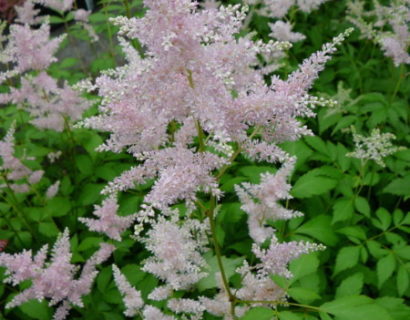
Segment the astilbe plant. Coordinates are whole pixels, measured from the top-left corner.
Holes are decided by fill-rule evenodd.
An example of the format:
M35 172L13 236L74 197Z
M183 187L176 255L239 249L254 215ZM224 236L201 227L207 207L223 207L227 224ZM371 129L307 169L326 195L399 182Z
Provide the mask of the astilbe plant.
M289 262L302 254L322 249L320 245L303 242L280 243L272 230L265 226L268 220L288 219L301 214L279 206L279 200L290 198L287 179L291 172L294 160L277 145L282 142L295 140L311 132L297 119L314 116L313 108L330 102L309 95L308 91L337 46L351 30L335 38L306 60L284 81L273 75L270 86L265 83L263 70L258 67L258 54L278 54L285 46L279 42L255 42L249 37L236 37L246 16L246 8L231 6L199 10L197 3L186 0L145 0L144 4L148 9L142 19L119 17L112 20L119 28L119 40L128 61L125 65L105 72L92 84L87 80L77 86L89 91L96 90L102 99L100 113L81 122L81 126L111 133L99 150L116 152L127 151L135 157L136 165L112 181L102 192L109 197L95 213L99 220L82 219L91 229L115 238L124 230L125 223L112 223L115 195L154 180L152 188L146 195L136 218L135 236L153 254L144 262L143 269L159 278L163 284L148 295L151 300L168 300L168 310L192 319L201 319L204 310L231 320L244 313L252 304L264 304L274 307L286 301L286 292L271 280L272 275L292 276L286 268ZM218 210L218 201L224 196L219 186L220 179L240 154L254 161L265 161L284 165L275 175L264 174L260 185L245 184L236 188L244 209L249 215L249 234L255 241L253 252L261 262L255 265L246 261L238 271L242 278L242 287L237 290L232 289L223 264L221 248L216 237L216 217ZM141 301L139 290L131 288L115 266L114 273L118 287L125 299L126 316L141 312L143 319L173 319L177 318ZM192 299L189 293L198 281L207 275L206 262L201 254L211 249L215 252L219 269L218 277L219 291L215 296L202 296ZM145 50L139 54L131 44L137 38ZM175 290L185 290L187 296L172 298ZM185 211L173 205L185 203Z

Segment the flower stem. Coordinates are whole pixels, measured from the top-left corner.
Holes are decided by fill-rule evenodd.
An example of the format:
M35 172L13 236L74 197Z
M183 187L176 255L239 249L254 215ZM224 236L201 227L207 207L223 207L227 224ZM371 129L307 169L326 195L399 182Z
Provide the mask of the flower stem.
M229 286L229 282L226 273L223 263L221 249L217 241L216 232L216 227L214 214L216 205L216 199L213 195L210 200L211 204L211 208L208 210L207 215L209 219L210 227L216 256L218 265L220 271L223 284L225 290L228 296L230 303L230 308L231 316L236 320L235 310L235 306L237 299L232 293Z

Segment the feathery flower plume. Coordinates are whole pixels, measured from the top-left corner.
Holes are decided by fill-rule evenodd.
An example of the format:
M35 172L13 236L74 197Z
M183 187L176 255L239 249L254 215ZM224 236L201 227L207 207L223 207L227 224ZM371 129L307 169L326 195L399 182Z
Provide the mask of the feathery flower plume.
M186 223L180 226L173 222L160 219L161 220L150 229L147 236L144 240L147 249L154 254L145 261L143 270L153 274L164 282L170 287L175 290L186 289L193 285L207 274L201 270L207 265L201 254L205 249L202 243L196 239L193 234L194 231L203 232L201 224L192 222L195 224Z
M351 157L366 160L374 160L379 166L385 167L384 158L398 151L405 149L404 147L394 146L391 141L396 138L394 134L390 133L381 133L379 129L373 129L370 136L367 137L356 133L354 129L352 129L353 133L353 138L355 145L355 150L347 154L348 157Z
M294 218L303 215L299 212L287 209L278 204L279 200L284 200L292 198L289 193L291 187L286 181L292 170L294 165L294 161L290 161L283 166L276 174L272 174L266 173L261 175L261 183L257 185L253 185L249 183L242 183L241 186L237 185L235 187L236 192L242 204L241 209L245 211L248 215L248 227L251 238L257 243L261 243L273 235L274 231L271 227L265 227L266 220L278 220Z
M0 158L2 161L0 168L1 180L6 179L0 185L0 190L8 186L16 192L21 193L27 192L30 186L26 183L34 184L38 182L42 175L40 171L33 171L27 167L14 155L15 151L15 141L14 137L15 131L15 124L13 123L3 140L0 140Z
M139 310L143 307L144 303L142 299L139 291L133 288L119 269L116 265L112 265L114 277L115 282L123 298L124 303L126 307L124 314L129 317L135 316Z
M118 208L117 199L113 197L109 197L103 201L102 206L95 206L94 215L100 219L83 218L79 218L80 221L87 225L90 230L93 231L104 233L110 238L121 242L121 233L123 232L132 225L136 218L136 214L131 215L124 217L117 215Z
M410 55L408 51L410 47L410 4L408 0L397 0L388 2L386 5L382 5L378 0L373 0L373 8L370 10L365 8L366 3L362 0L353 0L348 2L348 20L351 22L360 30L362 38L370 39L381 45L382 49L387 57L392 58L395 65L406 64L410 64Z
M115 248L111 245L107 244L102 244L100 249L91 257L83 268L83 271L77 279L75 277L78 267L70 263L71 257L68 229L65 229L64 233L58 238L52 250L50 263L46 263L48 247L47 245L43 246L39 252L33 257L31 251L24 251L21 253L13 255L5 253L0 253L0 266L7 267L5 283L10 283L15 286L23 281L28 280L32 280L32 285L14 297L5 307L10 308L20 305L29 300L34 299L40 300L46 298L50 299L50 305L60 304L54 316L54 320L61 320L65 319L72 304L79 306L84 306L80 298L90 292L92 283L97 274L96 268L97 264L104 262L111 254Z
M64 37L65 36L60 36L53 39L50 38L50 24L46 21L37 29L33 29L26 25L11 24L10 29L9 41L4 50L0 55L0 63L11 63L15 64L15 71L21 74L26 71L37 70L45 70L52 62L56 61L54 54L58 48Z
M60 185L60 181L58 180L47 189L46 193L46 197L47 199L51 199L51 198L55 197L58 192Z

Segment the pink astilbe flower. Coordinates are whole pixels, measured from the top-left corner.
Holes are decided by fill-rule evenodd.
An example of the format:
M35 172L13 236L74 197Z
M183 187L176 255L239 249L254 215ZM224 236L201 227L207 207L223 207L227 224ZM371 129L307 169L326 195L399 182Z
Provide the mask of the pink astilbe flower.
M35 3L40 4L46 7L50 8L54 10L61 11L66 11L71 10L73 6L74 0L33 0Z
M0 183L0 190L8 185L12 189L16 192L21 193L29 191L29 187L27 182L34 184L38 182L38 175L40 175L40 171L33 171L26 166L14 155L15 151L15 141L14 137L15 129L15 125L13 124L8 131L5 137L0 142L0 160L1 158L0 171L1 175L6 179L5 183Z
M5 307L10 308L20 305L29 300L34 299L40 300L46 298L50 299L50 305L55 305L61 303L54 316L54 320L63 320L67 315L70 308L70 303L78 306L82 306L81 297L90 292L92 283L97 274L96 266L106 260L110 256L114 249L112 245L106 244L102 244L100 249L91 257L83 268L79 278L75 279L78 267L70 263L71 256L68 229L66 229L62 235L58 238L53 248L50 262L46 263L48 248L46 244L33 258L31 251L23 251L22 253L13 255L4 253L0 253L0 265L7 268L6 273L7 277L4 281L16 285L26 280L31 280L32 285L14 297Z
M297 6L301 11L308 13L316 9L323 3L330 0L245 0L245 2L251 4L251 5L262 4L262 7L257 11L261 14L270 17L283 18L293 6Z
M297 258L303 254L314 252L326 248L322 245L300 241L294 241L282 243L279 243L276 237L272 237L269 249L262 249L254 243L252 251L261 262L255 266L257 267L259 275L280 275L289 278L293 277L291 273L287 268L289 262Z
M172 316L168 315L166 315L163 313L157 308L153 306L148 305L144 308L143 313L143 319L146 320L176 320L176 318Z
M27 25L12 24L10 27L10 32L9 41L4 50L0 55L0 63L15 63L15 70L20 73L33 70L45 70L52 62L56 61L54 54L58 48L64 37L63 35L50 40L50 26L48 23L44 23L37 29L32 29Z
M293 168L293 160L286 164L275 174L266 173L261 175L261 183L257 185L253 185L249 183L244 183L240 186L236 184L235 189L242 204L241 209L245 211L248 215L248 223L249 233L252 239L257 243L261 243L273 235L274 229L265 226L266 220L281 220L294 218L303 215L296 211L287 209L281 206L278 202L281 200L286 200L291 198L289 193L291 185L286 182Z
M47 199L51 199L51 198L55 197L59 190L60 185L60 181L57 181L49 187L46 192L46 197Z
M114 23L120 26L120 35L136 38L148 49L144 60L124 39L120 40L128 62L125 66L107 72L96 80L96 87L103 101L100 110L100 115L86 119L82 124L87 127L112 133L110 137L99 149L117 152L126 149L143 163L114 180L103 192L107 194L128 189L154 178L159 177L153 189L146 197L145 202L161 210L181 200L192 202L197 191L204 191L218 196L220 192L211 173L226 164L226 157L192 149L192 142L201 131L208 137L202 149L221 143L235 142L244 147L242 151L255 159L274 162L286 160L285 153L276 146L278 142L296 139L302 135L311 133L295 117L314 116L311 107L326 103L307 94L313 81L345 35L336 38L303 64L301 70L296 72L285 82L274 77L272 86L265 85L263 70L254 68L258 63L258 54L281 52L283 47L273 42L268 43L254 42L248 38L236 38L246 13L237 6L220 7L197 11L195 3L187 0L169 1L144 1L149 10L142 19L119 17L114 19ZM265 140L259 141L248 134L249 128L254 126ZM171 124L175 129L169 131ZM234 97L232 91L237 93Z
M135 316L140 309L142 309L144 302L141 297L141 293L130 285L130 284L122 273L116 265L112 266L114 277L114 279L118 289L123 297L123 299L126 309L124 312L125 316L131 317Z
M279 20L272 24L269 24L271 31L270 36L277 40L284 41L295 42L300 41L305 39L304 35L298 32L294 32L293 33L291 24L288 22L281 21Z
M103 201L102 206L95 206L94 215L100 219L83 218L79 218L80 221L87 225L90 230L103 233L112 239L119 241L121 241L121 233L131 226L131 224L136 220L136 214L129 215L124 217L117 215L118 210L119 206L118 207L117 200L113 197L109 197Z
M35 25L40 23L42 19L38 16L40 12L40 9L35 9L35 3L31 0L27 0L20 6L15 6L16 14L17 12L17 17L16 21L22 23L22 24Z
M28 76L21 78L21 88L11 88L11 93L0 95L0 98L5 102L11 102L15 104L20 108L28 111L31 116L31 123L41 129L49 129L61 132L70 121L75 121L80 119L84 110L90 107L91 103L88 99L83 98L66 83L62 88L58 87L57 81L45 72L41 72L36 77Z
M397 0L388 2L383 6L378 0L373 0L373 9L368 9L366 3L362 0L352 0L348 2L348 20L351 22L360 30L362 38L370 39L379 44L387 57L392 58L395 65L406 64L410 64L410 56L409 52L410 44L410 2L407 0Z
M190 223L186 223L180 226L173 222L161 219L158 223L153 225L152 229L148 231L147 237L144 241L148 250L154 254L145 261L143 270L153 274L175 290L187 289L207 275L201 270L207 265L201 254L205 249L200 241L194 237L193 231L203 232L202 227L198 224L190 225Z

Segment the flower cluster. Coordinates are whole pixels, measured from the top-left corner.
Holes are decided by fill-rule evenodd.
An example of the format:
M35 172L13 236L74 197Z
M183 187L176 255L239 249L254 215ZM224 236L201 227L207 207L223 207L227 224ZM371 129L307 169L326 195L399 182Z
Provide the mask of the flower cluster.
M387 5L383 5L377 0L373 0L373 10L365 9L365 2L361 0L353 0L348 3L348 18L360 31L363 38L371 39L381 46L386 56L392 58L396 66L403 64L410 64L410 55L408 51L410 47L410 0L396 0L392 1Z
M14 139L15 127L13 124L4 138L0 142L0 158L2 162L0 165L0 181L4 180L0 185L0 190L7 187L11 189L15 192L20 193L29 191L30 185L38 183L41 179L44 173L42 170L33 171L25 165L24 165L20 159L15 156L15 150Z
M246 0L245 2L254 6L257 13L261 15L273 18L282 19L294 8L298 7L302 12L309 13L318 8L320 5L329 0ZM297 42L305 39L304 35L298 32L293 32L291 23L287 21L278 20L274 23L269 23L272 32L271 32L270 36L278 40L282 41Z
M248 223L249 233L252 239L257 243L261 243L272 236L274 232L272 228L263 226L269 220L278 220L289 219L300 216L302 213L287 209L279 205L279 200L286 200L291 198L289 193L290 189L290 185L286 182L286 178L290 175L294 162L290 161L274 175L267 173L261 175L261 183L257 185L253 185L249 183L244 183L240 186L236 184L235 189L242 204L241 208L248 214Z
M118 207L117 201L114 197L110 197L104 200L102 206L96 206L94 211L94 215L100 219L83 218L79 218L80 221L87 225L90 230L93 231L105 233L109 238L116 240L121 241L121 233L130 227L136 218L136 214L131 215L124 217L117 215Z
M137 214L136 238L141 241L152 255L143 262L143 270L153 274L164 283L149 294L151 300L168 300L167 309L192 319L201 319L204 309L230 320L235 314L242 314L246 308L239 305L232 309L233 294L225 277L221 273L220 292L214 297L202 296L195 300L185 297L169 299L174 290L188 290L206 275L207 265L202 255L207 249L207 236L214 237L214 217L217 208L205 209L198 194L210 196L215 202L224 195L219 187L219 178L239 153L257 161L282 162L283 166L275 175L263 174L260 185L244 184L235 188L248 216L250 235L257 244L271 243L267 252L258 247L253 250L262 262L253 268L246 263L241 270L244 278L238 294L244 299L256 298L283 301L287 294L271 281L272 274L290 275L286 270L287 263L301 254L317 250L322 247L300 242L279 244L272 229L264 226L268 220L289 219L301 214L282 207L277 202L290 198L287 180L295 161L277 146L280 142L297 139L310 132L297 118L314 116L312 108L330 102L310 95L308 91L328 60L351 30L346 31L309 58L285 80L272 77L270 86L265 83L263 68L258 67L258 55L280 56L287 43L254 41L249 36L237 37L246 16L246 7L234 6L220 7L208 5L202 10L191 0L145 0L144 4L148 9L142 19L119 17L112 20L119 28L119 42L126 56L126 64L103 73L95 82L83 82L78 86L88 91L96 90L101 98L100 113L81 122L82 126L110 133L110 137L100 146L98 150L118 152L125 150L134 156L138 164L110 182L103 192L109 197L95 213L100 220L82 219L92 230L109 233L110 221L116 221L114 198L117 192L133 189L137 185L154 181L151 190L145 195L142 210ZM142 312L144 319L175 319L156 308L141 302L139 292L128 285L125 278L114 268L117 283L125 301L127 316ZM145 49L143 54L136 51L130 43L137 38ZM115 238L124 230L125 224L110 223L115 229ZM186 210L182 213L172 206L184 202ZM272 258L278 254L277 265L273 266ZM213 243L218 248L217 239Z
M381 133L379 129L373 129L370 136L366 137L357 133L353 130L353 138L355 145L355 150L347 155L348 156L360 159L367 160L373 160L379 165L383 167L385 166L383 159L388 156L396 152L405 149L402 147L394 146L391 141L395 139L395 135L391 133Z
M66 229L62 235L58 238L53 248L50 262L46 263L48 247L47 245L43 246L39 252L33 257L31 251L24 251L21 253L13 255L5 253L0 253L0 266L7 268L5 282L10 283L15 286L26 280L32 280L32 285L14 297L6 306L6 308L12 308L32 299L36 299L41 300L45 298L50 299L50 305L60 304L54 315L54 320L62 320L66 318L71 307L70 303L77 306L83 306L81 297L89 293L93 282L97 274L96 267L110 257L114 249L112 245L106 244L102 244L100 249L90 257L84 266L79 276L75 278L79 268L70 263L71 257L68 229Z

